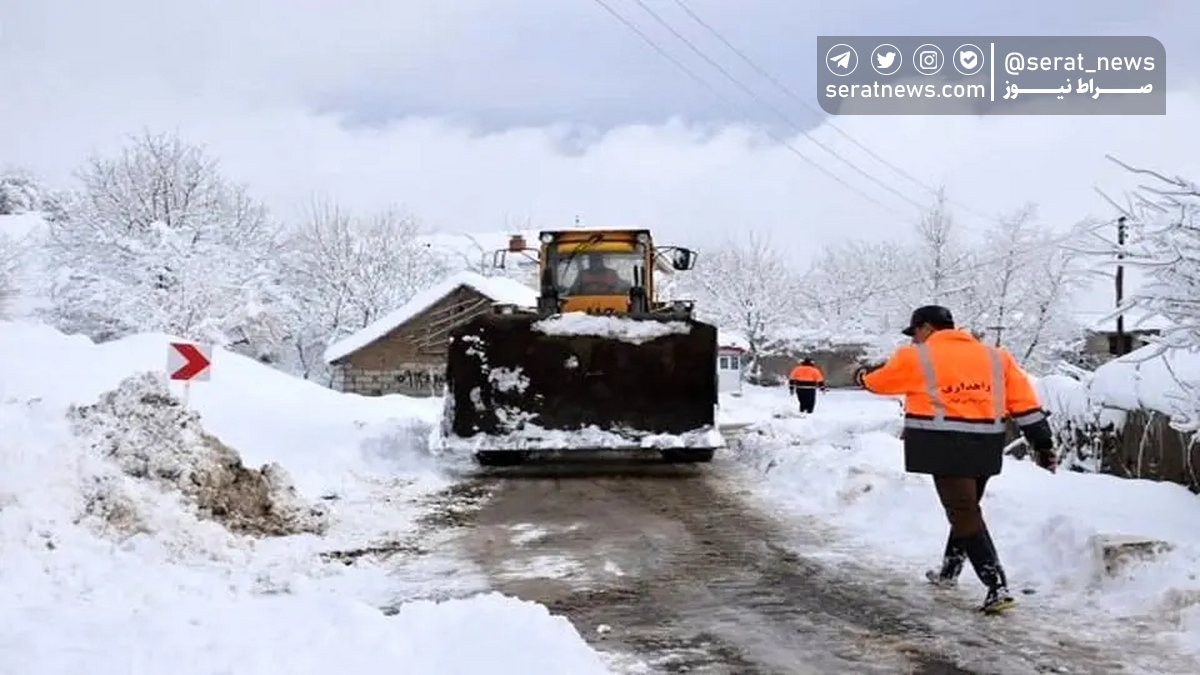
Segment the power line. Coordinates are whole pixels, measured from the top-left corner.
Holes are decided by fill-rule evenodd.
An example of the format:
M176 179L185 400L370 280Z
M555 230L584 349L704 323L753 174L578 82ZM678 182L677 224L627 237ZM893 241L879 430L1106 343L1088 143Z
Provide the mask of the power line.
M592 0L619 21L673 65L702 86L723 103L748 120L754 119L746 110L728 100L726 96L669 53L656 42L603 0ZM899 215L895 211L849 183L805 155L789 142L775 134L768 129L760 126L765 134L814 168L864 199L895 215Z
M682 0L673 0L689 17L702 27L757 73L790 98L811 112L824 118L824 112L818 110L775 78L755 61L735 46L715 28L699 16ZM936 189L918 179L878 154L833 123L831 119L825 119L824 124L862 150L875 160L886 166L894 172L933 194L937 193ZM992 222L1001 222L998 218L981 213L966 205L953 200L946 200L971 214Z
M924 206L898 191L891 186L873 176L820 141L790 118L787 114L766 100L699 48L689 39L678 31L642 0L633 0L658 23L683 43L693 52L714 68L737 87L774 113L782 120L803 136L864 177L913 206L921 210Z

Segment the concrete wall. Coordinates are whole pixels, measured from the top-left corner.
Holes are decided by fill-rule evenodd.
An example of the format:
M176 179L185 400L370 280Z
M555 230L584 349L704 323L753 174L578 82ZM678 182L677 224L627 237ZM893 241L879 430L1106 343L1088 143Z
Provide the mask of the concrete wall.
M763 376L761 383L766 385L786 383L788 375L793 367L805 357L812 358L815 363L825 376L827 385L831 387L843 387L854 386L853 373L860 365L860 359L865 351L854 346L835 350L816 350L761 357L759 361Z

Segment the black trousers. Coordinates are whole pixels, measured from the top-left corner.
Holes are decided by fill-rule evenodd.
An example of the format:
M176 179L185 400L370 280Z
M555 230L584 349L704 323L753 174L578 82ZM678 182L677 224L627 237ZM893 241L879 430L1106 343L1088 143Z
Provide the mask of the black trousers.
M795 391L799 404L800 412L809 413L814 412L817 391L816 388L797 387Z
M965 561L969 560L981 582L990 589L1007 586L1007 579L979 506L990 477L954 477L934 476L934 484L950 525L950 533L947 539L940 576L947 578L957 577Z

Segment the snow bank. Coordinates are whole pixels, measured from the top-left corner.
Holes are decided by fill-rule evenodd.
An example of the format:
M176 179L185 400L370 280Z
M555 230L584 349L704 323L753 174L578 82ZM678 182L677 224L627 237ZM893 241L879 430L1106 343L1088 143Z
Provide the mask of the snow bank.
M144 373L124 380L116 390L104 394L96 404L72 407L68 413L75 434L89 442L91 452L114 461L127 476L155 482L166 489L180 492L196 506L200 517L216 520L232 531L246 534L277 535L324 532L327 526L325 509L300 500L284 467L274 462L255 471L245 467L237 453L201 429L199 415L186 409L169 392L165 374ZM98 493L89 506L103 510L110 523L121 523L128 529L139 526L131 509L116 495Z
M1200 352L1175 349L1159 354L1159 347L1153 345L1144 347L1105 364L1097 369L1090 384L1090 395L1099 405L1126 410L1145 408L1169 415L1173 418L1192 417L1195 412L1191 393L1200 385Z
M532 673L606 674L608 670L565 618L551 616L543 606L494 594L469 599L406 604L395 617L386 617L373 609L331 599L314 599L304 603L291 596L265 597L251 603L219 596L157 606L150 612L128 612L116 616L89 605L53 624L21 631L8 623L0 630L5 665L15 672L54 675L148 673L207 675L214 673L316 675L345 672L364 675L404 673L450 675L525 675Z
M461 287L469 287L498 304L526 307L535 307L537 303L537 291L517 281L504 277L485 277L472 271L463 271L452 275L438 284L416 295L404 305L383 316L378 320L330 346L324 355L326 363L332 363L353 353L380 339Z
M237 450L247 464L256 466L276 462L288 467L301 493L314 496L337 490L349 472L382 472L433 466L422 461L424 436L440 413L441 400L400 396L366 397L335 392L312 382L301 380L240 355L219 348L214 350L210 381L191 384L187 406L201 416L205 430ZM36 399L65 411L70 405L91 403L134 373L165 371L170 336L158 334L138 335L99 345L82 336L67 336L46 325L0 321L0 399ZM416 439L364 454L363 442L383 435L399 441L398 431L414 431L404 437ZM172 382L172 393L182 397L182 385Z
M1048 604L1067 610L1087 605L1117 615L1163 621L1181 631L1200 649L1200 584L1193 575L1200 562L1200 539L1194 525L1200 517L1200 500L1179 485L1072 472L1048 473L1029 462L1008 459L1003 474L990 483L982 506L1014 589L1032 589L1038 594L1024 603ZM894 568L919 584L924 570L939 563L948 525L929 478L904 472L902 442L893 434L898 423L893 402L858 392L846 392L840 397L828 397L811 418L762 420L746 429L741 439L730 445L736 457L764 478L761 499L797 514L816 516L836 527L848 540L841 552L885 568ZM1118 573L1107 572L1096 542L1115 535L1162 540L1174 550L1149 561L1134 561ZM975 602L982 597L982 589L967 570L960 591ZM837 546L829 546L828 555L838 556Z
M447 485L421 458L430 407L402 397L371 399L332 392L221 350L215 352L212 381L193 384L186 410L157 373L165 366L167 336L139 336L101 346L36 325L0 323L0 580L0 604L6 612L0 635L5 672L56 674L153 672L205 675L215 672L262 673L514 673L545 672L604 673L604 666L568 622L538 605L492 594L442 602L409 602L411 564L401 560L347 564L326 552L383 541L401 544L420 512L410 504L433 488ZM286 472L276 466L254 471L241 464L239 452L260 462L277 462L306 476L310 494L290 490ZM444 594L471 589L470 568L454 569L436 582ZM327 507L313 510L310 497L319 491ZM297 533L268 539L238 533Z
M561 336L584 335L611 338L635 344L641 344L667 335L676 334L687 335L691 329L690 325L682 321L659 321L637 320L621 316L592 315L582 312L571 312L536 322L531 328L549 335Z

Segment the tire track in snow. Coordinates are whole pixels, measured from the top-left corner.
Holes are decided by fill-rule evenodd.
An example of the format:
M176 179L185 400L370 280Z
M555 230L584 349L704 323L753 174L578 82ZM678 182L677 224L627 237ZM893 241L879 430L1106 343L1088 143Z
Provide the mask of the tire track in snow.
M600 650L638 653L658 672L765 674L782 673L969 673L927 649L934 642L933 629L883 596L779 546L786 533L770 517L754 511L721 485L720 468L610 462L526 467L490 472L471 481L494 492L457 541L469 557L487 572L496 590L541 602L572 619L586 639Z

